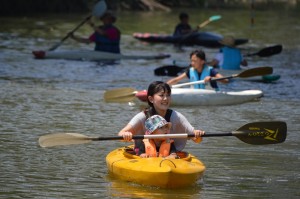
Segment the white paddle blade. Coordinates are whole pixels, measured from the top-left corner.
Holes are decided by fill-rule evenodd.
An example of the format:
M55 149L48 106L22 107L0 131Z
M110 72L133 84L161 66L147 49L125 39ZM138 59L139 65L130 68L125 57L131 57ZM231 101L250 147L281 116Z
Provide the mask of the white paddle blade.
M51 147L65 145L82 144L91 142L91 139L88 137L84 135L76 133L57 133L53 134L49 134L41 136L38 141L40 146L43 147Z
M107 8L107 6L105 0L100 0L94 7L92 14L93 16L97 17L101 17L105 12Z

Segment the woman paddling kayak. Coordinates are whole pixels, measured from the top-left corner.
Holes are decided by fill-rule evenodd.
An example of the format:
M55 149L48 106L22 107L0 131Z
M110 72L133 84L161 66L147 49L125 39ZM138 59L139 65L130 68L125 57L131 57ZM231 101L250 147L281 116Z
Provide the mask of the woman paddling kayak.
M192 138L194 142L199 142L198 138L205 134L205 132L201 130L196 130L188 121L182 114L174 110L169 109L171 101L171 88L167 83L159 81L155 81L149 85L147 93L147 99L149 107L144 110L133 117L129 122L117 135L122 136L125 141L131 141L133 135L142 135L146 133L145 124L146 119L154 115L159 115L164 118L167 122L171 122L172 126L170 132L176 134L181 133L194 134L196 137ZM177 151L180 151L184 149L187 139L183 138L174 138L174 144ZM138 148L143 142L135 140L135 146Z

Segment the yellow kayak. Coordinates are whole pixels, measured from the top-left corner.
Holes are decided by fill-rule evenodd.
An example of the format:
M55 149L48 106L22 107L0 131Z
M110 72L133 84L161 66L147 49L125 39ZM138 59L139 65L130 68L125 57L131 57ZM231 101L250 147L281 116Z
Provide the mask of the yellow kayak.
M110 174L122 180L133 182L145 185L155 186L165 188L174 188L185 187L194 184L197 180L201 178L205 170L204 164L194 156L185 152L178 152L179 159L168 159L159 157L149 158L141 158L138 156L134 155L133 146L132 146L115 149L107 155L106 160L107 166Z

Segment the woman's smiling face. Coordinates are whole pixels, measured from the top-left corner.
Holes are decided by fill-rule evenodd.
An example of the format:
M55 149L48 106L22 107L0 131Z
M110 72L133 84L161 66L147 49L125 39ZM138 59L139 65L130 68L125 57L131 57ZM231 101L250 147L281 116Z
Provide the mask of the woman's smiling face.
M149 101L153 103L154 108L158 111L158 110L162 110L166 111L169 107L171 102L171 98L170 93L167 92L163 90L160 90L160 91L153 95L153 97L151 96L149 96Z

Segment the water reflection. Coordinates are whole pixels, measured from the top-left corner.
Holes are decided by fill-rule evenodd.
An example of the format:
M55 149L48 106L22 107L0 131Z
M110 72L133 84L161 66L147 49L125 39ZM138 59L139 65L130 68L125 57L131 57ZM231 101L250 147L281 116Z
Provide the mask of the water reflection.
M112 197L123 198L150 198L148 199L157 198L188 198L186 199L193 198L201 198L202 194L202 188L201 182L199 182L193 186L187 188L177 189L175 190L165 189L154 187L145 186L128 182L121 181L117 179L116 178L115 180L113 176L108 175L107 178L110 182L108 191L111 195Z

